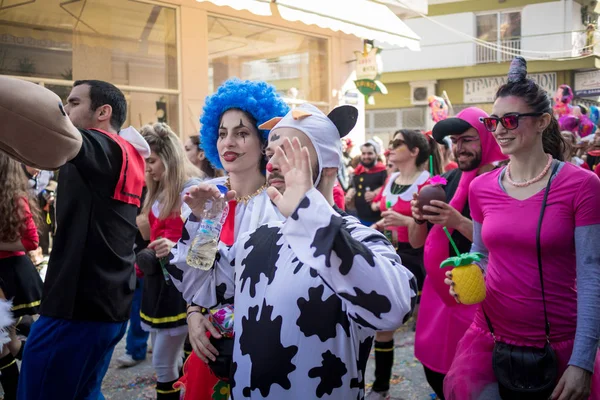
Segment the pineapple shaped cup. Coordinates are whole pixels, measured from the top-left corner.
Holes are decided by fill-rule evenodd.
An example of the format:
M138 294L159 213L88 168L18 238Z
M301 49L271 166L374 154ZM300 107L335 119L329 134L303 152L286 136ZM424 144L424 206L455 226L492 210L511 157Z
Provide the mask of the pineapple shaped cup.
M479 261L484 257L481 253L464 253L454 257L450 257L440 264L440 268L451 267L455 267L451 270L454 291L458 296L460 303L468 305L476 304L482 302L486 296L486 289L483 274L480 267L475 263Z

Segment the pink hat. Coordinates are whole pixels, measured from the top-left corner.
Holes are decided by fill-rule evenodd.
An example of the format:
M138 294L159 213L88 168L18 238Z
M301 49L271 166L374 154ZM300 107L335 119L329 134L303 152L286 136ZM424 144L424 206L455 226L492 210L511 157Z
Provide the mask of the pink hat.
M485 165L497 161L503 160L507 158L500 150L492 134L485 127L483 123L483 118L490 117L485 111L476 107L469 107L460 112L454 117L438 122L434 127L432 131L433 136L440 144L446 136L463 134L467 130L471 128L475 128L479 134L481 143L482 153L481 165Z

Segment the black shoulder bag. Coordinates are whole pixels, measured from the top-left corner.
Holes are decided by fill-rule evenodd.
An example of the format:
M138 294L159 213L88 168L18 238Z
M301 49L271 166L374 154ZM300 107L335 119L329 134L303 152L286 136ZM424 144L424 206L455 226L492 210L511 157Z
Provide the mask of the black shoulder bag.
M557 383L558 373L558 365L556 355L550 344L550 326L547 315L544 288L544 284L542 268L541 247L540 238L542 223L552 179L558 168L558 162L552 170L545 192L537 228L536 238L537 256L544 308L546 343L544 348L525 346L517 346L501 342L496 339L491 322L484 310L483 312L495 343L492 357L493 371L498 381L500 397L504 400L547 400L552 393Z

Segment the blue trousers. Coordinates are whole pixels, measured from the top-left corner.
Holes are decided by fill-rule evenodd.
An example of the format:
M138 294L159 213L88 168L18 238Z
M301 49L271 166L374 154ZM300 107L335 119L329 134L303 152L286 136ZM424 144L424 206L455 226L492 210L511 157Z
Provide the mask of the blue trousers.
M47 400L51 399L72 400L104 400L101 391L101 383L107 371L115 347L125 334L127 322L103 322L68 320L41 316L33 325L24 349L17 396L18 400Z
M133 360L143 360L146 358L147 348L147 344L149 336L149 332L144 331L141 327L140 308L141 310L143 279L137 278L137 285L134 294L130 316L129 327L127 331L126 342L126 353L132 356Z

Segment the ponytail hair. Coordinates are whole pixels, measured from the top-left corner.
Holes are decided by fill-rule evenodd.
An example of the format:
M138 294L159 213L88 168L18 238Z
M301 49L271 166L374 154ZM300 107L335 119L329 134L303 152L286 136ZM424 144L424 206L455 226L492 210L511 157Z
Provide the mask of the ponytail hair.
M545 154L546 153L552 155L553 158L561 161L565 161L564 157L570 149L570 145L566 142L561 133L558 121L552 115L550 123L547 128L543 131L542 136L542 141Z
M567 144L561 134L558 122L553 115L552 105L550 97L547 92L532 80L527 78L527 63L525 59L521 57L516 57L511 63L509 70L507 83L501 86L496 93L496 98L512 96L521 98L534 112L545 113L551 115L551 121L547 128L542 132L542 140L544 152L551 155L557 160L564 161L564 155L567 148Z
M428 134L424 134L429 143L430 149L431 160L433 160L433 166L432 170L434 175L439 175L443 174L442 159L440 151L440 146L434 138Z

